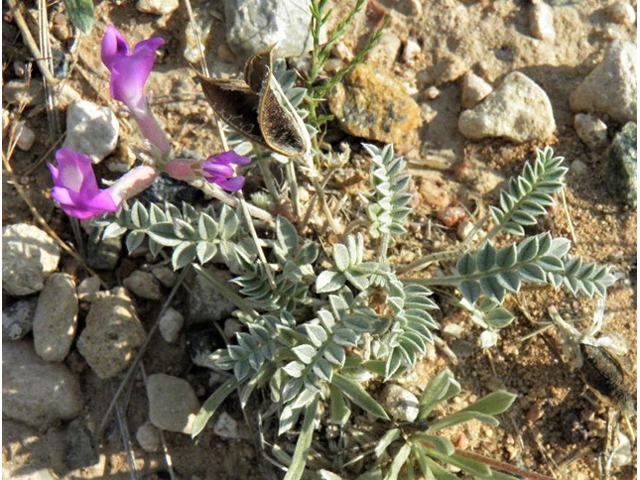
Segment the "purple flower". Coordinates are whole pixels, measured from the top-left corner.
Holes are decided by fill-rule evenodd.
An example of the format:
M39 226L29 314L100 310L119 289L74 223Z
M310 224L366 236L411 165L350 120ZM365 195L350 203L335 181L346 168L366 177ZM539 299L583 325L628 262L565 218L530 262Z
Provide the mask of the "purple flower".
M87 219L101 214L105 212L114 212L118 210L118 202L112 196L110 190L100 190L97 185L90 157L66 148L57 151L56 156L58 168L49 163L49 167L53 178L54 185L52 196L60 205L63 210L69 215L81 219Z
M244 184L244 176L239 176L233 177L235 171L231 165L248 165L251 161L249 158L243 157L233 151L229 151L218 155L212 156L203 162L201 166L202 172L202 176L208 181L216 184L226 191L236 191L241 189Z
M152 38L136 44L131 55L127 41L124 37L113 25L108 25L102 41L101 60L111 73L110 89L112 98L121 101L126 104L145 137L165 155L169 153L170 147L169 141L150 110L147 99L144 94L144 88L154 64L156 51L165 41L161 38Z

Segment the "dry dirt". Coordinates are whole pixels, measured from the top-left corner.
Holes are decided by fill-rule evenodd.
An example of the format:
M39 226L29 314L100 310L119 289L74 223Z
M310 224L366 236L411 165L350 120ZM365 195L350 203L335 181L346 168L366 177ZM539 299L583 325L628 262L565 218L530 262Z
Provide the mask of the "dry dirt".
M570 163L578 159L588 165L588 175L568 175L567 201L577 240L573 251L589 260L612 264L627 276L609 290L605 330L623 334L629 342L629 382L635 392L637 286L636 282L637 214L624 208L607 189L608 179L600 173L607 156L591 152L576 136L567 96L599 60L611 38L635 40L636 28L613 24L605 9L614 2L587 0L554 9L557 37L551 45L532 38L528 24L529 1L423 0L420 15L404 16L391 10L392 20L381 44L367 63L391 73L412 92L420 106L437 114L420 128L419 141L407 149L414 179L433 178L434 173L419 162L426 150L452 150L457 162L472 172L461 176L451 169L436 173L444 193L472 211L478 198L486 207L496 196L481 185L484 170L507 177L519 172L525 160L533 158L535 145L516 146L498 139L468 143L455 128L460 110L460 77L470 68L492 83L511 71L520 70L540 85L550 97L558 127L556 140L549 143ZM465 328L462 338L445 340L471 346L455 365L439 350L432 351L404 381L411 388L422 385L444 366L450 366L465 390L459 406L500 386L520 395L498 430L472 424L454 434L466 437L469 450L561 479L600 479L599 461L607 422L616 414L591 397L579 375L562 360L554 329L524 341L519 340L539 328L534 322L548 321L547 307L554 305L568 316L591 318L596 303L547 290L530 290L509 305L518 318L503 334L499 346L485 354L477 345L479 330L440 297L443 324L457 323ZM167 40L147 88L153 92L153 108L167 129L175 149L189 148L206 155L219 150L210 110L199 91L193 70L183 56L188 18L184 7L160 22L157 16L137 12L134 1L96 3L96 22L90 35L79 38L68 81L86 99L122 110L108 98L108 75L100 60L100 39L107 24L115 24L132 44L154 35ZM8 420L3 421L3 479L50 467L66 478L133 478L168 478L166 457L144 452L134 439L136 428L147 420L147 403L141 378L136 378L125 415L135 461L128 458L115 416L102 439L100 464L69 472L64 423L40 432ZM222 440L209 429L196 441L178 433L166 433L168 454L179 479L232 479L259 478L256 456L250 439ZM7 108L11 122L23 120L38 134L34 147L28 152L15 151L10 158L12 169L37 211L64 241L74 242L66 216L49 200L50 177L44 162L50 161L53 141L43 105L26 105L24 109ZM391 255L404 261L457 243L455 230L441 226L436 217L438 209L419 202L411 219L411 237L396 246ZM203 401L212 390L207 372L193 367L185 353L184 341L170 346L157 336L144 359L147 373L168 373L189 379ZM83 419L94 430L100 422L119 381L98 381L74 349L67 362L79 369L88 400ZM7 9L3 3L3 82L16 78L15 64L32 60ZM3 169L3 224L35 221ZM343 42L349 50L360 47L379 18L379 9L369 8L360 15ZM195 1L194 10L208 9L216 19L209 44L213 59L225 37L222 2ZM105 164L130 163L129 147L141 142L133 127L121 131L120 146ZM558 207L541 227L560 237L571 235L564 210ZM140 317L149 329L160 307L140 300ZM69 53L72 40L62 25L54 34L54 47ZM122 275L136 266L129 260L122 260L118 271L105 273L106 282L114 285ZM241 67L217 59L210 65L214 74L238 73ZM401 53L408 39L419 43L422 53L407 63ZM636 479L636 460L613 473L612 479ZM367 185L362 181L341 192L334 183L335 202L346 193L351 199ZM84 279L86 272L68 255L60 267ZM233 398L222 407L241 423L244 418ZM33 33L37 9L31 2L25 2ZM184 291L173 306L186 312ZM102 164L97 175L118 177ZM63 10L60 3L51 3L50 16ZM438 98L428 99L428 87L438 88ZM336 18L348 7L337 1ZM609 121L610 133L620 127ZM40 78L35 64L31 76Z

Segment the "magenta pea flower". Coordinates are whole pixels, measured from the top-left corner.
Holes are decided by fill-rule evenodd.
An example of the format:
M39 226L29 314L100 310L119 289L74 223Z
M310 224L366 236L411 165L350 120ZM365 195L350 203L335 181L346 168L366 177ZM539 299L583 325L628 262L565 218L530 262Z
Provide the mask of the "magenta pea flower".
M95 176L93 171L91 158L81 153L75 152L66 147L57 151L56 156L58 167L49 164L54 184L52 196L67 214L76 218L83 219L91 218L106 212L114 212L118 210L119 206L108 190L102 190L98 188Z
M112 98L123 102L129 109L145 137L159 150L162 155L167 155L170 151L170 143L151 111L147 98L144 94L144 88L154 64L156 51L165 41L161 38L153 38L137 43L130 54L129 45L124 37L113 25L109 25L102 40L101 57L103 63L109 70L111 74L110 86Z
M188 181L200 177L228 191L239 191L243 186L245 180L243 176L234 176L235 172L233 165L247 165L252 161L249 158L243 157L232 151L228 151L217 155L211 156L204 161L199 162L183 159L174 159L167 163L165 170L169 175L176 179Z

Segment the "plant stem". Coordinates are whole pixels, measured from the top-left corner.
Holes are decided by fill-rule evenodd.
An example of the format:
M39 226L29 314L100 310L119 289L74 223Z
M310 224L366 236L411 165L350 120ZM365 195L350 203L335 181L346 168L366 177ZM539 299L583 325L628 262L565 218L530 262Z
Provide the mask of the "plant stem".
M382 241L380 247L379 255L381 259L386 259L387 257L387 253L390 241L390 233L385 233L382 238Z
M260 170L266 186L272 199L276 205L280 203L280 196L273 177L265 160L261 158L256 161Z
M294 159L290 159L286 166L286 171L288 178L291 191L291 200L293 208L293 212L296 219L299 219L300 215L300 206L299 201L298 186L295 166Z

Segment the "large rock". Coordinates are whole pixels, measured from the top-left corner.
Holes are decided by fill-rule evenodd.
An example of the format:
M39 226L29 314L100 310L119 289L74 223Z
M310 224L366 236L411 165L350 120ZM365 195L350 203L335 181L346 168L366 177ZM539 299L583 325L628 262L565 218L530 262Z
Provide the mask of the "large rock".
M311 14L307 0L224 0L225 14L227 29L227 41L231 49L244 60L252 55L266 50L273 45L277 44L274 51L275 57L285 57L300 56L310 51L313 45L313 41L310 31Z
M33 333L36 352L43 360L51 362L62 362L68 354L75 336L77 326L78 304L74 279L70 275L63 273L54 273L46 281L43 289L39 297L33 325Z
M458 126L460 131L465 137L476 140L493 137L504 137L516 143L520 143L536 140L547 140L555 131L556 127L551 104L547 95L538 85L522 73L512 72L505 77L501 85L474 108L463 112L459 119Z
M197 275L191 287L189 306L189 320L193 323L217 321L227 318L236 309L235 305L228 300L218 292L216 288L205 278L201 275ZM222 281L227 281L230 288L236 290L239 288L229 280L233 277L227 272L207 267L206 272Z
M362 64L354 68L341 84L337 85L327 97L329 107L344 130L352 135L386 143L393 143L399 147L407 142L408 135L416 131L421 123L421 115L420 108L399 83L366 65Z
M419 400L412 392L396 384L387 384L380 396L380 403L391 416L393 418L400 421L411 422L415 421L419 413Z
M107 107L101 107L89 101L81 100L70 105L67 110L67 136L63 146L90 156L94 163L98 163L116 149L119 132L119 123L114 113Z
M635 210L637 207L637 124L629 121L614 138L609 150L609 168L611 181L606 183L614 189L614 194L620 195L625 203L629 205Z
M33 225L23 224L16 224L3 227L2 248L2 272L3 290L12 295L26 295L40 291L43 287L45 278L56 269L60 258L60 248L52 238L43 231Z
M66 420L74 418L81 413L83 402L79 381L75 375L63 364L50 364L45 362L37 356L30 342L23 340L12 342L3 342L2 363L2 413L4 417L23 422L34 427L44 427L56 420Z
M118 287L109 292L101 292L96 295L86 319L86 326L79 338L77 345L80 352L97 375L101 378L111 378L124 371L134 358L136 349L144 343L145 337L145 331L137 315L134 304L124 288Z
M635 44L615 40L607 50L601 63L593 70L570 96L570 107L575 112L595 112L607 114L613 119L620 122L636 121L637 115L637 92L636 61L637 51Z
M200 408L200 404L191 385L186 381L180 378L164 374L155 374L148 377L147 386L147 393L149 401L149 417L152 424L158 428L165 430L190 434L192 429L193 422Z

